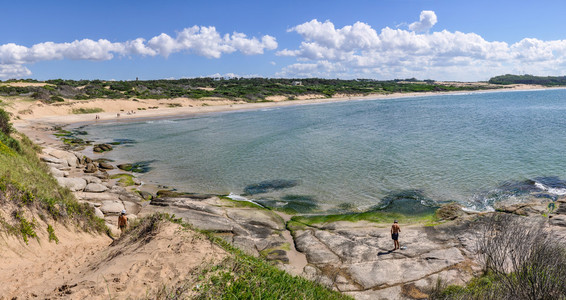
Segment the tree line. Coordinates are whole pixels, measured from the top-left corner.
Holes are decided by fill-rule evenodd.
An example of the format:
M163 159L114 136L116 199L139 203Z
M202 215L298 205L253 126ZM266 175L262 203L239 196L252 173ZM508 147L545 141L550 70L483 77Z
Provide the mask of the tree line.
M359 95L416 92L451 91L465 91L483 89L487 87L479 85L463 86L456 84L439 83L432 80L421 81L414 78L381 81L369 79L357 79L351 80L314 78L296 79L270 78L209 78L190 78L174 80L146 80L116 81L92 80L70 80L58 79L43 81L47 85L20 87L0 84L0 95L9 96L28 96L48 102L54 102L63 101L63 98L79 100L99 98L119 99L121 98L158 99L182 97L191 98L218 97L243 100L249 102L258 102L265 101L268 96L285 96L292 100L301 95L314 94L330 97L338 95ZM28 79L29 82L41 82L36 80Z
M549 86L566 86L566 76L545 76L523 75L519 75L505 74L507 75L496 76L490 79L488 83L504 85L517 84L527 84Z

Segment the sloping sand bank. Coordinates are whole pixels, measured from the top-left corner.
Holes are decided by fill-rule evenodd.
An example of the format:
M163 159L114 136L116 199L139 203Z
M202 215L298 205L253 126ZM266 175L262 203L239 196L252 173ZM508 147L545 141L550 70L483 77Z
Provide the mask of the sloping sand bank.
M217 246L193 231L183 229L177 224L165 222L157 231L140 239L136 239L131 235L127 235L113 243L111 239L105 236L74 232L62 226L57 226L55 230L59 239L59 245L48 241L46 237L41 238L41 243L31 239L27 247L20 239L3 237L0 244L1 253L0 276L0 299L57 299L62 298L67 299L154 298L161 288L170 288L205 267L222 260L226 253Z

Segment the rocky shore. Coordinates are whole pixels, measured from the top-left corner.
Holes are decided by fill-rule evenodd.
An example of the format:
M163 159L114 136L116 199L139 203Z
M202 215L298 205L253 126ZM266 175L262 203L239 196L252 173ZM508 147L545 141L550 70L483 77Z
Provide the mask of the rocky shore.
M114 236L118 236L117 217L121 210L125 209L130 220L157 212L165 212L176 216L202 230L211 231L250 254L264 257L292 274L303 276L358 299L426 299L428 290L440 280L449 284L463 284L481 272L481 266L477 259L476 243L479 233L476 224L478 214L465 213L458 208L450 210L443 216L446 220L435 226L401 224L402 228L400 241L403 250L391 251L393 245L389 232L389 224L380 224L364 221L353 222L341 221L308 225L289 221L289 216L266 209L250 202L236 201L223 196L190 193L164 192L153 195L146 192L135 192L116 179L112 179L108 172L116 167L107 162L97 162L96 157L88 157L79 152L63 150L57 145L44 147L40 157L48 166L59 183L73 191L78 200L92 206L97 216L104 219ZM560 236L566 236L566 198L551 199L543 197L533 197L532 202L498 205L497 211L529 218L544 219L549 230ZM135 179L134 184L142 184ZM554 209L549 211L550 203Z

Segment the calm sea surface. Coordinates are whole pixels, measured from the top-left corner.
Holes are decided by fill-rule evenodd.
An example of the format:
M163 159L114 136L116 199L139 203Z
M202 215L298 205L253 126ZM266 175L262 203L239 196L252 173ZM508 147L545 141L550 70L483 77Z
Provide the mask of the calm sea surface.
M480 210L501 197L514 197L513 190L526 184L553 194L566 194L566 154L566 90L502 92L345 102L193 116L175 119L92 125L85 128L89 138L99 143L131 138L135 144L122 144L102 156L120 162L150 162L151 171L139 176L145 182L165 185L184 191L223 194L248 194L247 198L283 201L298 197L305 197L327 208L346 203L363 208L378 204L385 197L408 191L418 192L421 196L437 201L455 200Z

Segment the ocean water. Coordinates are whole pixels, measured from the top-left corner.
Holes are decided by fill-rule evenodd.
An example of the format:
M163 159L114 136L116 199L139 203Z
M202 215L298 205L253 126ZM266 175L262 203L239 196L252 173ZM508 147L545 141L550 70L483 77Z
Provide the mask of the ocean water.
M88 125L85 129L88 133L87 138L97 142L128 141L101 156L118 162L145 162L150 168L149 172L140 174L140 179L147 183L167 185L180 191L237 195L274 205L282 205L290 201L312 204L321 209L376 207L394 199L406 197L426 202L457 201L472 209L488 209L496 201L519 197L525 193L540 192L549 197L566 193L566 98L566 90L545 90L539 91L496 92L343 102L179 117L173 119Z

